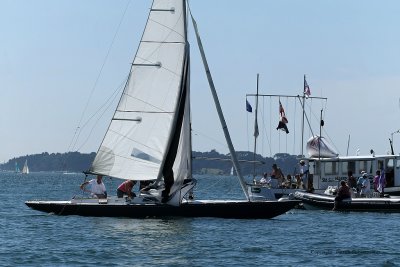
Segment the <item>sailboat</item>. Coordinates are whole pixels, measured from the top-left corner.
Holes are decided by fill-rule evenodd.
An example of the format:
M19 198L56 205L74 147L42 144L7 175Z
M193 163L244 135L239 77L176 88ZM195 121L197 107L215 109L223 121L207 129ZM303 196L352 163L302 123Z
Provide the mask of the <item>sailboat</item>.
M111 197L104 199L73 198L67 201L27 201L26 205L37 210L62 215L102 216L143 218L150 217L210 217L233 218L271 218L287 212L300 202L294 200L264 200L253 201L249 195L248 188L242 175L223 115L204 53L195 21L192 19L199 47L216 107L230 152L233 164L245 196L244 200L196 200L191 197L197 181L192 177L192 150L190 104L190 48L187 38L188 10L185 0L153 0L148 19L123 92L111 122L94 160L87 174L108 176L123 179L130 179L144 181L153 181L151 186L132 199Z
M15 162L15 173L20 173L20 170L17 162Z
M21 173L24 174L29 174L29 168L27 162L27 161L26 159Z

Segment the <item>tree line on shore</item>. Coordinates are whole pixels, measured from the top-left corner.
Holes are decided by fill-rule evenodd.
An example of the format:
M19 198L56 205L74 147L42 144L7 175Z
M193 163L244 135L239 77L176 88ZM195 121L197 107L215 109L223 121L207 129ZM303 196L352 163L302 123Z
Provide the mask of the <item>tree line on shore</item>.
M17 169L21 169L27 159L29 168L31 172L49 171L78 172L88 170L96 154L95 152L89 153L72 152L62 153L54 153L42 152L44 153L22 156L13 158L0 165L0 169L4 171L17 171ZM261 155L246 151L237 151L237 157L240 163L241 170L243 175L253 175L254 173L258 176L265 172L271 173L272 164L276 163L286 175L287 173L294 174L298 162L299 156L282 153L275 154L273 157L264 157ZM193 151L193 174L232 175L236 175L231 161L230 154L222 154L214 150L207 152L199 152Z

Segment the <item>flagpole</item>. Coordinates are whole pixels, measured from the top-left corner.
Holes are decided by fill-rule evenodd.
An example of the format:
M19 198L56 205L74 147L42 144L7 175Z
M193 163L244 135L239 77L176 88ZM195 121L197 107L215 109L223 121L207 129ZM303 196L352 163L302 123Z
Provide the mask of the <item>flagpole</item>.
M301 147L301 157L304 157L304 151L303 153L304 145L304 121L305 111L304 106L305 100L306 82L306 77L304 73L303 88L302 106L302 130Z
M322 134L322 130L323 122L322 117L323 109L321 109L320 114L320 133L318 145L319 153L318 151L319 155L319 161L321 157L321 150Z
M258 116L258 102L259 84L259 74L257 74L257 78L256 97L255 116L254 136L254 149L253 160L255 163L256 154L256 150L257 138L259 134L257 118ZM253 167L253 184L256 184L256 164L254 164Z

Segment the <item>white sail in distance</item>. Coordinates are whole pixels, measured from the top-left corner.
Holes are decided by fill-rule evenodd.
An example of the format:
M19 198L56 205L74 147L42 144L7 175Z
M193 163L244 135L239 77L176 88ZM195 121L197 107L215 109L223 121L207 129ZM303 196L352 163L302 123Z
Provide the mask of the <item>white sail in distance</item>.
M188 99L189 93L189 55L186 34L186 9L184 0L154 0L144 32L134 59L129 77L110 125L91 167L90 172L124 179L143 180L152 180L161 177L166 166L173 166L174 176L183 179L190 173L191 160L190 153L189 103Z
M24 174L29 174L29 168L27 162L27 161L26 159L22 170L23 175Z

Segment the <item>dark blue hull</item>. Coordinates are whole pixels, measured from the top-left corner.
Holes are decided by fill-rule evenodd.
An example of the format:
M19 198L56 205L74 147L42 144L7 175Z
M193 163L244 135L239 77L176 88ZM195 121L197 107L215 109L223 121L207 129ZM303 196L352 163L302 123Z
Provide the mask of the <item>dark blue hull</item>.
M125 205L103 204L93 203L95 204L74 204L66 202L36 201L27 201L26 205L31 208L37 210L58 215L76 215L85 216L108 217L154 218L165 217L210 217L248 219L269 219L285 213L296 206L300 202L295 200L286 200L282 201L262 201L258 202L236 201L222 202L224 201L191 202L185 203L179 206L173 206L165 204L129 204Z

